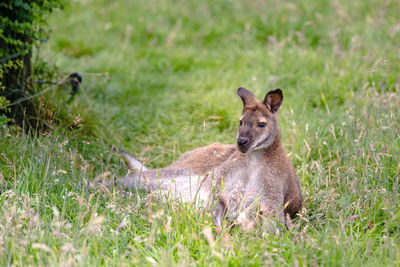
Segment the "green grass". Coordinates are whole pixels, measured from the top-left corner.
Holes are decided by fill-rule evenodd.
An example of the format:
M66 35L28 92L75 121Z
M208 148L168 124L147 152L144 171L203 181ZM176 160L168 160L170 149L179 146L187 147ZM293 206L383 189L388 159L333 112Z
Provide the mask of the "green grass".
M398 49L400 45L399 6L398 1L224 1L75 1L50 19L51 39L40 51L41 56L67 74L76 71L83 74L83 89L72 103L56 106L57 102L68 101L65 91L51 91L42 96L50 111L64 116L65 124L43 133L27 135L12 127L0 129L0 263L7 265L131 265L218 265L336 265L353 266L400 265L400 208L399 204L400 150L400 67ZM279 236L265 236L257 226L250 231L235 227L217 234L213 229L209 212L178 202L163 202L143 193L122 194L118 191L89 191L86 184L101 174L110 178L124 176L125 170L117 155L110 152L109 145L121 147L142 159L148 159L148 166L165 167L187 150L213 142L234 143L241 102L234 92L240 85L252 90L261 99L268 90L280 87L284 93L284 102L279 115L285 149L296 169L304 196L304 206L291 228Z

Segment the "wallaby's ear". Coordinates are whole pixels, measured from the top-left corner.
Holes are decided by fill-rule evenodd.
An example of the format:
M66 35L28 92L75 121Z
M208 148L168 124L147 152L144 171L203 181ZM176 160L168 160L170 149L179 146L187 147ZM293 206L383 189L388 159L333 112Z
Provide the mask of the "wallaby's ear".
M274 113L278 110L281 105L283 101L283 94L281 90L281 89L278 88L267 93L262 103L266 105L271 112Z
M246 89L242 87L240 87L239 89L238 87L237 94L239 95L243 102L244 106L257 105L257 103L259 103L258 99L255 97L253 93Z

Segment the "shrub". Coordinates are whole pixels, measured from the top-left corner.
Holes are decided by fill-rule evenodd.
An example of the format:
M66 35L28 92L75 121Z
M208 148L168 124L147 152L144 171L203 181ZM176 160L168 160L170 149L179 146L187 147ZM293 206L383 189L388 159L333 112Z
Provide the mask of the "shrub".
M56 8L62 6L62 0L13 0L0 3L0 124L6 121L6 116L21 125L27 116L27 118L35 117L35 110L31 101L25 101L7 108L8 104L28 95L32 92L31 65L32 49L35 45L46 37L46 33L42 28L45 24L47 16Z

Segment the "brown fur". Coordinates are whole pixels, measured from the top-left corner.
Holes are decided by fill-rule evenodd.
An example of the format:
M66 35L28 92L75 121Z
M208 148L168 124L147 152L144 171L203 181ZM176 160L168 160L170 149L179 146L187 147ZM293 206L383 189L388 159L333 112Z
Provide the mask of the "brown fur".
M168 167L176 169L187 167L190 166L194 173L199 174L204 174L211 171L218 166L228 159L231 154L237 150L235 145L229 145L218 143L213 143L213 144L195 149L195 150L184 153L177 162L176 162Z

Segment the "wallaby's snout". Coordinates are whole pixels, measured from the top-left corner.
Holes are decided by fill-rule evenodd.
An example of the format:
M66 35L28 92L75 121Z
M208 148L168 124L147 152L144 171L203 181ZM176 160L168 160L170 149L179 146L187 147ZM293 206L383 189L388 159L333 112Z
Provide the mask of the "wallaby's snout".
M243 153L245 153L247 150L248 149L246 145L249 144L249 138L242 137L238 137L237 140L237 144L238 150L242 152Z
M243 146L247 144L249 140L247 139L249 138L238 138L237 141L239 146Z

